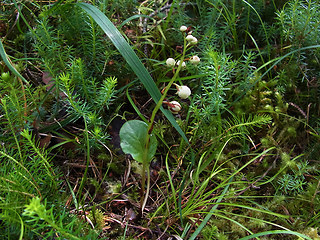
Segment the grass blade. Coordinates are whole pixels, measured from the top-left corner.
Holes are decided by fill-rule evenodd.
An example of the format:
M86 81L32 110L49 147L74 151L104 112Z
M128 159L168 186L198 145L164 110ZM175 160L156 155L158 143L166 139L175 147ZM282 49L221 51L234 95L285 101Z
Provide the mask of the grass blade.
M137 15L134 15L130 17L124 21L120 24L119 28L121 28L127 23L135 19L140 18L148 18L153 19L153 18L147 15L139 14L135 14Z
M311 240L312 240L311 238L300 233L292 231L284 230L272 230L274 231L270 231L262 232L258 233L247 236L240 239L238 240L248 240L259 237L259 236L263 236L275 234L288 234L298 236L304 239Z
M233 178L231 178L228 185L226 185L223 191L216 202L217 204L213 206L209 212L201 223L195 231L191 236L189 239L190 240L194 240L206 225L207 223L218 207L220 202L222 201L227 192L231 182Z
M21 79L28 85L29 85L29 82L18 72L10 62L8 57L6 53L3 45L1 39L0 42L0 55L3 61L12 73L16 76Z
M96 22L102 29L127 62L139 79L155 102L157 103L161 98L161 94L158 88L149 73L131 47L118 30L105 14L104 14L96 7L86 3L76 3L76 5L80 7L88 13ZM161 107L160 109L182 137L188 144L188 140L184 133L175 120L171 112Z

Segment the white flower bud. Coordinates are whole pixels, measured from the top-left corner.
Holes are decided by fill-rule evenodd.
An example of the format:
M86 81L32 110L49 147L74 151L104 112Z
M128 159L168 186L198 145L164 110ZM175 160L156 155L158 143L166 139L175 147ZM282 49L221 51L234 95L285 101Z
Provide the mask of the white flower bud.
M194 38L192 35L188 35L186 38L187 41L190 42L195 39Z
M182 67L181 65L182 69L186 68L186 63L184 62L182 62ZM177 61L176 65L179 66L180 65L180 61L181 60Z
M200 61L200 58L199 57L195 55L196 56L192 56L189 60L193 65L197 65Z
M172 101L168 103L169 109L173 114L177 114L181 109L181 106L179 102L175 101Z
M191 95L191 91L189 87L187 86L182 86L176 85L177 89L177 93L178 95L181 99L185 99L189 97Z
M198 42L197 38L193 37L193 40L191 41L190 42L191 45L196 45Z
M189 35L186 37L186 40L192 45L198 44L196 43L198 42L197 38L193 37L195 36Z
M180 29L181 32L185 32L187 29L187 27L185 26L181 26Z
M176 61L172 58L168 58L166 61L166 65L169 67L174 67L176 63Z

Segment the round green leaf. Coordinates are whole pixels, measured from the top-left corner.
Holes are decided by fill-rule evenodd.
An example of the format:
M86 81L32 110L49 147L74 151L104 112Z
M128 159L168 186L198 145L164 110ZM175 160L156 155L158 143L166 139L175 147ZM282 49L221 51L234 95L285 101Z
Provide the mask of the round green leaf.
M129 120L121 127L119 135L120 135L120 144L122 149L124 153L132 155L133 159L143 164L144 153L146 145L146 137L148 129L148 125L144 122L139 120ZM149 143L147 151L147 158L145 162L150 163L155 154L157 146L157 141L155 136L151 134Z

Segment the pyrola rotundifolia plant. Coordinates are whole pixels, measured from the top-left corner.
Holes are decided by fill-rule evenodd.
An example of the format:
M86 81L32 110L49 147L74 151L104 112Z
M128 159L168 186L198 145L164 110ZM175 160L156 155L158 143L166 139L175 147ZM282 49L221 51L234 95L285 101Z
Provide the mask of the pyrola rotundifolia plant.
M170 56L165 62L167 67L172 69L174 75L168 84L164 89L161 97L153 111L149 122L145 122L140 120L131 120L126 122L121 128L120 133L121 147L124 153L129 154L137 161L142 163L143 167L142 176L142 184L141 184L143 192L145 187L145 174L147 171L147 189L144 199L141 195L141 214L143 211L148 197L150 186L150 178L149 165L156 152L157 142L155 135L152 133L155 116L157 112L163 104L174 114L178 114L182 108L181 104L177 101L174 100L170 101L165 100L169 90L172 85L175 85L178 97L182 99L186 99L191 95L191 91L189 87L181 84L181 86L175 83L181 69L185 69L188 67L186 62L188 61L194 65L198 64L201 59L197 56L193 56L185 60L186 50L199 42L196 38L190 34L192 32L186 33L188 28L185 26L180 26L180 32L184 35L184 40L182 58L176 60Z

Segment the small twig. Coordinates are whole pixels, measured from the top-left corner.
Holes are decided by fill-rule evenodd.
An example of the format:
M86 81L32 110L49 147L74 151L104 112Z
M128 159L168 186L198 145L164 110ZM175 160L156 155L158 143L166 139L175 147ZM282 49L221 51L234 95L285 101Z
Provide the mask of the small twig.
M257 149L255 144L252 139L249 135L246 135L252 144L255 150L256 149Z
M320 187L320 180L319 180L314 194L311 200L312 204L313 203L316 196L319 191L318 190Z
M153 99L151 98L145 102L141 107L141 109L145 108Z
M157 240L161 240L162 236L164 236L169 227L169 225L167 225L165 229L157 239Z
M307 119L308 118L306 114L300 107L295 104L291 102L289 102L289 106L290 105L294 107Z
M307 109L307 125L309 121L310 108L312 103L309 103Z
M16 18L13 25L12 26L3 38L2 42L3 41L4 41L10 33L11 33L18 22L20 14L20 12L16 10L17 12Z
M128 166L125 172L125 176L123 177L123 181L122 186L125 186L127 184L131 170L131 162L129 158L127 157L126 156L126 161Z
M246 188L240 192L235 195L236 196L242 195L245 192L252 187L254 187L257 182L263 179L274 166L277 160L278 160L278 156L277 154L276 158L271 165L262 176L252 183Z

